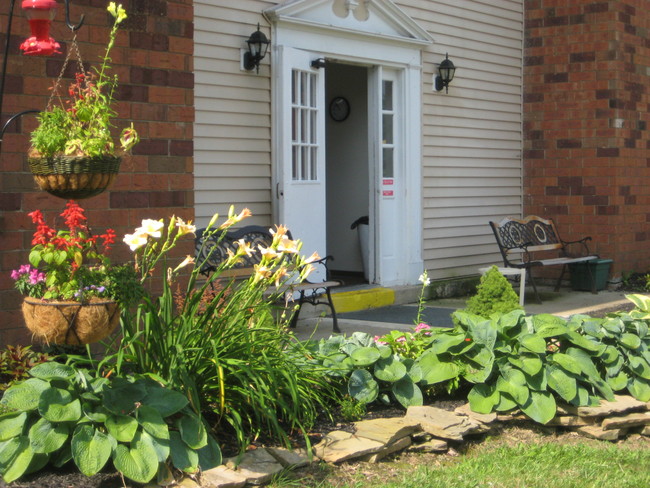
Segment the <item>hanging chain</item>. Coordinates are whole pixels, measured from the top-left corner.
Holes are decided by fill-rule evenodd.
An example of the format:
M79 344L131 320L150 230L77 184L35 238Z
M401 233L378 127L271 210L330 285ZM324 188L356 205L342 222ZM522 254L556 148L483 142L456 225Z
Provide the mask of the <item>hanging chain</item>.
M45 110L50 112L54 98L58 96L59 88L65 71L69 62L73 50L77 60L79 72L84 73L84 68L77 40L77 35L75 31L70 47L67 51L66 56L59 74L52 89L52 92ZM85 84L85 77L84 82Z

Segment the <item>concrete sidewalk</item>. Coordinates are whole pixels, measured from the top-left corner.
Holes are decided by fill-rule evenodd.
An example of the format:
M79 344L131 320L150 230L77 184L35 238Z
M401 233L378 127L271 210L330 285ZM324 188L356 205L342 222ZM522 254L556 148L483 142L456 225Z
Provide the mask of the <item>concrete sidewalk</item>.
M621 310L629 307L630 302L625 297L625 292L603 290L595 294L563 288L558 293L549 288L540 287L540 295L543 303L538 305L532 293L527 293L524 307L527 314L549 313L567 318L576 314L595 314L605 311ZM416 325L418 310L417 303L395 303L385 306L370 307L364 310L344 311L338 314L340 331L347 336L358 330L373 335L383 335L392 330L409 330ZM422 313L421 320L433 326L448 327L452 325L450 316L454 311L465 307L466 298L452 298L428 301ZM332 319L328 317L309 317L299 320L295 333L298 338L304 340L310 338L315 339L326 338L332 335Z

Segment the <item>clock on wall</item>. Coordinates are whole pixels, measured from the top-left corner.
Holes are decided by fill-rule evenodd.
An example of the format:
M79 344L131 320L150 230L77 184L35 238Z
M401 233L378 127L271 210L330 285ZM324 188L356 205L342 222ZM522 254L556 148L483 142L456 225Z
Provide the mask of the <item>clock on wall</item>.
M330 103L329 108L329 112L332 119L339 122L347 119L349 115L350 111L350 105L347 99L343 97L335 97Z

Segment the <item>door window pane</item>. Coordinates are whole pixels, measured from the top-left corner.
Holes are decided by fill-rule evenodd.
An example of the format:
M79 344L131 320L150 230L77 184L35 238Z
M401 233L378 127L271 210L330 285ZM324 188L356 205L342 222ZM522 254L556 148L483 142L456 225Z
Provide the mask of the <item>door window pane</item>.
M307 181L317 179L318 132L317 121L317 83L316 74L299 70L293 70L292 75L292 180Z

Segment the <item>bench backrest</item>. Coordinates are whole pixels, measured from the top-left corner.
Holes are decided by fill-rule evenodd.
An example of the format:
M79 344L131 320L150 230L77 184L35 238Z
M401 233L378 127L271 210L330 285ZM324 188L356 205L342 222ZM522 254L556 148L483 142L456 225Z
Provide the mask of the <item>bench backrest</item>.
M491 221L490 224L495 236L499 247L506 260L507 255L513 253L520 253L526 250L530 252L554 250L564 250L564 244L560 238L552 219L546 219L536 216L528 216L523 219L519 219L507 217L497 223Z
M260 263L262 257L258 246L260 245L265 248L270 247L273 241L273 235L267 227L251 225L227 231L225 235L221 240L221 232L217 232L208 238L204 238L205 229L197 229L195 243L195 258L201 273L207 275L215 271L229 257L228 250L236 254L238 247L237 242L242 238L253 250L250 256L246 255L230 269L224 271L221 276L228 277L247 276L253 272L253 266ZM292 238L287 230L287 238Z

